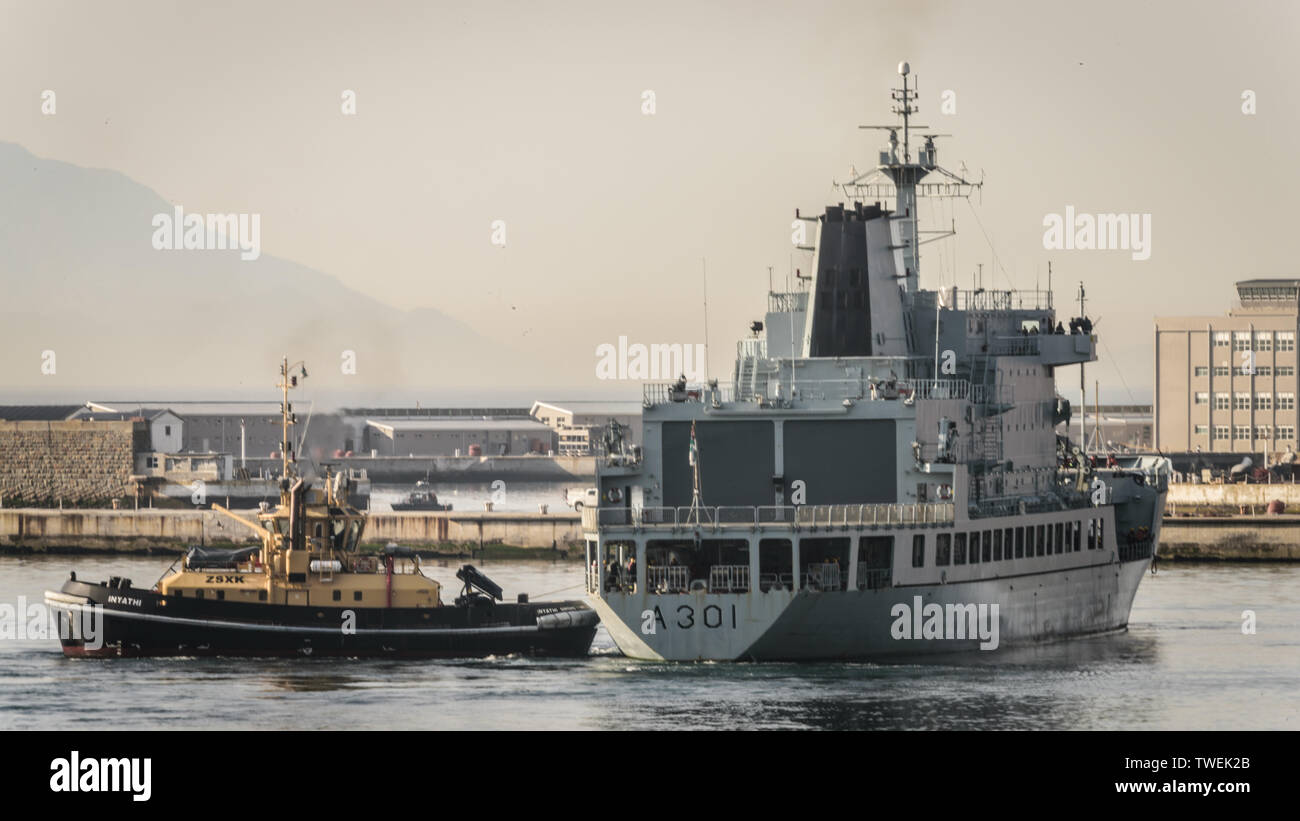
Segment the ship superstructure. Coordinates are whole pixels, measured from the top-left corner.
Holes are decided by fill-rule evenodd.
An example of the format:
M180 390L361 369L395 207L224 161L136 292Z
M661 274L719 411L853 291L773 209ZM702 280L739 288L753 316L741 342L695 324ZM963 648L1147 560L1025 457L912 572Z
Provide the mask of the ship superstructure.
M978 185L939 167L932 134L912 157L914 94L904 62L893 98L899 119L876 169L841 186L845 199L814 218L813 267L808 288L769 295L767 314L739 344L731 383L645 385L642 447L625 448L612 430L598 478L599 507L584 509L589 595L620 650L631 657L668 660L872 658L984 649L1124 628L1138 584L1153 558L1165 493L1168 465L1157 458L1096 467L1055 433L1071 409L1056 393L1056 369L1096 361L1096 339L1080 293L1078 316L1059 319L1050 291L920 289L916 196L966 195ZM869 199L892 193L895 209Z

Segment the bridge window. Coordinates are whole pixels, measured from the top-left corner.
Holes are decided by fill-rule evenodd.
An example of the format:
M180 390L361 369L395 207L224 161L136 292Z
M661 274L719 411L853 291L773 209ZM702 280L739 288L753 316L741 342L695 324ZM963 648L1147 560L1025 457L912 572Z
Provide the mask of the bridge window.
M1036 556L1042 556L1046 553L1047 546L1045 542L1045 527L1039 524L1036 528Z
M1025 527L1017 527L1015 530L1015 558L1019 559L1024 557L1025 534Z
M969 543L969 563L975 564L980 562L981 537L979 532L974 532L970 534Z
M760 590L765 592L771 589L779 589L788 590L793 589L793 542L789 539L762 539L759 544L759 556Z
M849 537L835 537L833 538L806 538L800 540L801 587L811 590L830 591L842 590L847 577L847 571L851 543Z
M1064 527L1063 523L1055 523L1055 543L1056 553L1059 554L1064 551L1063 537Z
M966 563L967 533L958 533L954 534L953 565L961 565Z
M925 538L924 534L914 534L912 544L912 567L917 568L925 567Z
M635 543L630 541L610 541L605 543L600 567L604 574L604 591L609 592L633 592L635 585Z
M992 559L992 542L993 532L987 530L983 532L982 545L982 561L988 564Z
M952 534L947 533L937 534L936 541L936 566L948 566L951 561L951 550Z
M857 585L860 590L871 590L884 588L890 586L894 543L894 536L873 536L859 538L859 551L857 571Z
M993 558L994 561L1001 561L1003 557L1003 530L996 530L994 533Z

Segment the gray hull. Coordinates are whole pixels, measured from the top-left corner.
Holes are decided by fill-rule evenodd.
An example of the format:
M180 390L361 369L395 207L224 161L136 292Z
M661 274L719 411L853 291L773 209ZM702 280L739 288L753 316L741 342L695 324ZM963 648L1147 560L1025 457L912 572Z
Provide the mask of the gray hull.
M841 592L777 591L730 594L689 593L676 596L616 594L590 598L619 647L627 656L647 660L882 660L981 650L982 643L989 652L1014 646L1113 631L1126 627L1135 593L1151 562L1147 560L1108 563L971 582ZM947 631L947 605L987 604L997 604L997 628L992 636L927 638L922 635L896 638L903 617L915 628L917 596L925 604L942 607ZM957 618L953 625L969 624L969 619ZM908 607L906 615L900 615L899 604ZM987 647L995 637L997 647Z

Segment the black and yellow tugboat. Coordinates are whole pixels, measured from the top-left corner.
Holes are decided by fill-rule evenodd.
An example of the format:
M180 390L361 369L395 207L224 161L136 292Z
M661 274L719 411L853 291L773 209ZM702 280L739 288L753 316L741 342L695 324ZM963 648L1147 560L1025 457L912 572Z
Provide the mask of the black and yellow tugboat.
M298 384L286 359L282 365L283 467L278 507L264 506L254 521L214 505L215 509L257 530L262 544L227 551L194 547L151 588L135 588L130 580L115 577L101 583L80 582L74 573L58 592L46 591L46 603L60 613L63 651L68 656L158 656L167 655L405 657L476 657L511 654L580 657L587 654L599 621L596 613L580 601L530 603L523 594L517 603L502 603L502 589L468 564L455 574L465 587L452 605L441 602L441 584L423 574L418 556L411 548L390 545L378 555L358 551L367 516L348 504L347 476L327 469L319 487L298 474L290 432L295 422L287 391Z

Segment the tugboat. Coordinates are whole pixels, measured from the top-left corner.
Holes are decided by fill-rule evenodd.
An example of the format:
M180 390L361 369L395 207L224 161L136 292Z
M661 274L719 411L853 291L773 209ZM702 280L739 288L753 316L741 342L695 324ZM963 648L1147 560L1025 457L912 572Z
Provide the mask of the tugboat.
M367 515L348 504L348 474L326 471L319 487L298 472L290 432L296 422L287 391L299 382L286 358L281 365L283 456L279 505L264 505L254 522L214 504L214 509L256 530L262 544L228 550L194 547L150 588L136 588L129 579L114 577L99 583L80 582L74 572L59 591L46 591L45 600L59 615L63 653L69 657L189 656L477 657L512 654L582 658L587 655L599 621L594 611L580 601L530 603L525 593L514 603L502 603L502 589L469 564L456 573L464 588L453 604L443 604L441 584L423 573L415 550L391 544L378 556L359 552Z
M436 495L426 480L419 480L412 491L408 495L405 502L396 502L392 504L392 511L448 511L452 509L452 504L439 503Z
M891 97L902 122L885 128L890 137L876 168L841 186L843 199L816 216L794 214L816 232L809 287L768 294L768 312L739 344L731 384L648 383L643 392L643 444L640 452L611 437L597 471L599 506L582 510L589 597L622 653L643 660L809 660L922 658L1124 630L1136 592L1154 558L1171 468L1163 456L1125 458L1097 467L1074 446L1056 450L1056 426L1070 419L1070 404L1055 393L1057 370L1085 364L1096 360L1097 337L1084 310L1083 287L1069 333L1057 320L1052 291L920 289L916 196L967 196L980 185L938 166L934 134L912 134L916 95L903 62Z

